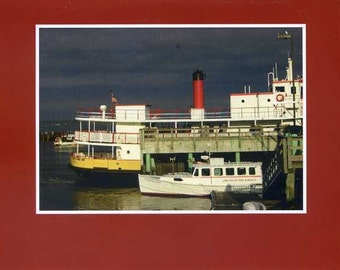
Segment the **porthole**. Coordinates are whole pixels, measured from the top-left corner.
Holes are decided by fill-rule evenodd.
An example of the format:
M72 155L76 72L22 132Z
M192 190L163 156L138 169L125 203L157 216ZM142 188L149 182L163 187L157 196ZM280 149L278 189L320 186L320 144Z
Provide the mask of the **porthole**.
M243 103L246 101L243 99L240 101Z
M130 150L127 150L127 154L130 154Z
M268 102L270 102L272 100L268 98L267 101Z

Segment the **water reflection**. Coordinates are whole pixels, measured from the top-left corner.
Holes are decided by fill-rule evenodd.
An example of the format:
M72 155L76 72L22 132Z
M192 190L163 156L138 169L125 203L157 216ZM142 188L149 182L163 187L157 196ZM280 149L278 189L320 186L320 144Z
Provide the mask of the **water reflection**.
M111 189L105 188L91 188L87 189L80 189L75 192L75 199L74 206L75 210L210 210L211 206L211 200L208 198L183 198L148 196L141 195L138 188Z
M144 210L210 210L211 206L211 202L210 198L194 198L192 197L184 198L162 197L152 196L141 196L141 208Z

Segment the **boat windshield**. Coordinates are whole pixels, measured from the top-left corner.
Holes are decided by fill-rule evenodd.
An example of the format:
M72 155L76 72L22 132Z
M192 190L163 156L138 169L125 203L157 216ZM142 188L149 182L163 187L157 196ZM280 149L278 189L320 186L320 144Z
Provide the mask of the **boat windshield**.
M199 176L199 170L196 168L192 168L191 173L193 176Z

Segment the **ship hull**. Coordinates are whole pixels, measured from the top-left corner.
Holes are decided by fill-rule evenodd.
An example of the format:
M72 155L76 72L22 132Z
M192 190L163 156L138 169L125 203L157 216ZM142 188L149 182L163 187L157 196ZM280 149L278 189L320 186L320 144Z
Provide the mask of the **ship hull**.
M73 155L70 159L70 166L81 178L83 182L92 185L96 185L118 187L138 187L138 173L140 173L140 163L135 161L117 160L82 158Z
M81 179L81 183L85 185L97 186L120 187L138 187L138 172L130 171L126 171L122 172L102 169L87 169L72 167L71 168L79 175Z

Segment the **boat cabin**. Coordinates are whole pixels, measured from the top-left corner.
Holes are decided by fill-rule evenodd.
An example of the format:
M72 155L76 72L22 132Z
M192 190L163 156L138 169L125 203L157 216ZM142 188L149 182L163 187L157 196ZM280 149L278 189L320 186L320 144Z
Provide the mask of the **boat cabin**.
M262 177L262 162L232 162L224 163L223 158L219 159L220 158L214 158L216 159L211 158L209 163L198 163L194 165L192 172L193 177L235 177L239 176Z

